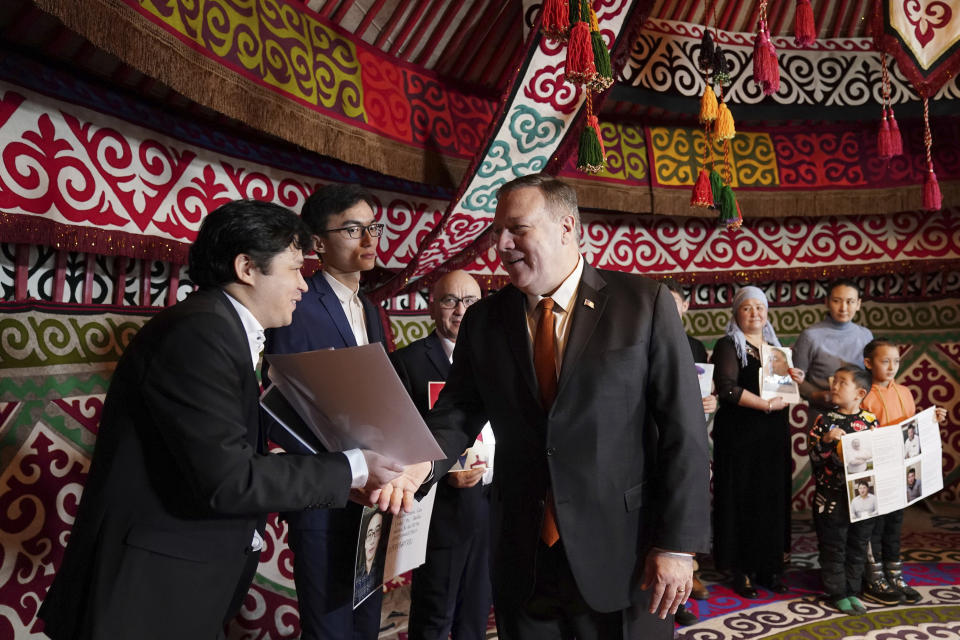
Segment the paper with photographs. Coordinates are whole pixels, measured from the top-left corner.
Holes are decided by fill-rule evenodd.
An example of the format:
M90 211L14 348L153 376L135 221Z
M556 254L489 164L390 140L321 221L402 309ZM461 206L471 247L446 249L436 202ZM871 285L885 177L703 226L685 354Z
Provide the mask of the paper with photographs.
M495 453L495 438L491 426L488 421L483 427L474 444L463 452L448 472L454 473L468 471L482 467L486 469L482 482L485 486L492 482ZM428 381L428 407L432 409L437 400L445 382L441 381Z
M700 388L701 398L705 397L711 394L712 390L714 365L709 363L695 363L695 367L697 372Z
M933 407L931 407L900 423L873 430L846 434L841 438L851 522L857 521L899 510L944 488L941 461L941 438Z
M774 346L763 343L760 350L761 362L759 387L760 391L760 397L765 400L782 397L787 404L796 404L801 401L798 384L789 376L789 368L793 368L792 353L791 348Z
M379 511L375 508L364 507L361 520L356 551L353 608L357 607L387 581L401 574L416 568L424 563L429 527L436 490L435 484L409 513L401 511L397 516Z
M268 354L272 383L283 395L310 430L328 451L342 451L353 448L366 448L388 456L403 464L412 464L446 457L427 427L397 375L380 342L363 346L312 351L293 354Z

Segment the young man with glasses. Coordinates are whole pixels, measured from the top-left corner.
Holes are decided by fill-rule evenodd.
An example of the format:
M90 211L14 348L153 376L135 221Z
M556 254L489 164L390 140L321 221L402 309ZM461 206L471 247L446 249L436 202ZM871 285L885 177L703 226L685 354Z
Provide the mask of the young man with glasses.
M307 199L300 213L312 233L313 247L321 261L321 270L306 280L308 288L296 310L289 326L267 332L266 353L289 353L364 345L378 341L385 344L386 336L376 306L359 292L361 273L374 267L383 226L375 220L375 201L370 193L356 185L331 184L320 188ZM351 502L346 508L281 514L289 523L288 543L294 554L294 571L303 640L327 638L375 639L379 634L382 593L379 589L357 608L353 610L354 561L362 510L360 505ZM303 447L285 436L282 429L274 428L270 436L288 451L300 452Z
M413 571L408 636L412 640L482 640L486 634L492 596L489 569L489 487L493 477L485 464L469 470L447 473L438 484L428 537L425 563ZM430 335L390 354L397 373L421 414L426 416L429 410L429 382L445 381L450 369L460 325L468 307L479 300L481 292L477 281L466 272L457 270L444 275L433 285L429 312L437 327ZM485 448L492 443L493 431L487 425L481 433Z

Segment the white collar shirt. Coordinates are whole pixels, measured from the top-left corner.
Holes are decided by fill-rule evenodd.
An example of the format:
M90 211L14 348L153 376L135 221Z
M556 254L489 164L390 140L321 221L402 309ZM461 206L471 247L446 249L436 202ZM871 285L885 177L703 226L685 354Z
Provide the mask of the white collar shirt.
M322 274L332 288L342 307L356 341L357 346L369 345L364 309L359 296L359 285L357 290L352 290L326 271Z
M556 341L555 361L557 373L559 377L562 362L569 336L574 304L575 304L584 267L584 259L578 255L578 261L576 267L550 296L526 294L526 315L529 339L532 346L541 315L537 308L539 301L546 297L551 297L554 301L553 311L556 317L555 327Z
M223 293L237 312L239 316L247 338L251 357L252 367L256 370L265 342L265 338L264 329L260 323L246 306L224 291Z

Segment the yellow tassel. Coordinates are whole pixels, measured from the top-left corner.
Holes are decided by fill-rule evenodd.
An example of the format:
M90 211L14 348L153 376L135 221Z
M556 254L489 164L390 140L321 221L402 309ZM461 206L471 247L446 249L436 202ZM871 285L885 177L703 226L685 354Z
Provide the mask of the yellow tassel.
M712 122L717 119L718 111L718 105L716 96L711 86L708 83L701 99L700 106L699 121L702 123Z
M732 115L726 104L721 102L719 105L715 135L717 140L723 140L732 139L736 134Z

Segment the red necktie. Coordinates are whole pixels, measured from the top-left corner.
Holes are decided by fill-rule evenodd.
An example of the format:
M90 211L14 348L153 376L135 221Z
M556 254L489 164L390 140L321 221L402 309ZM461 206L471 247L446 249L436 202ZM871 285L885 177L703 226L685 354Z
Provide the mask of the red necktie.
M534 339L534 365L540 393L540 399L545 411L549 412L557 393L555 315L553 310L554 302L550 297L541 300L538 304L541 313ZM540 539L548 546L552 546L560 539L556 522L552 491L548 490L545 502L545 510Z

